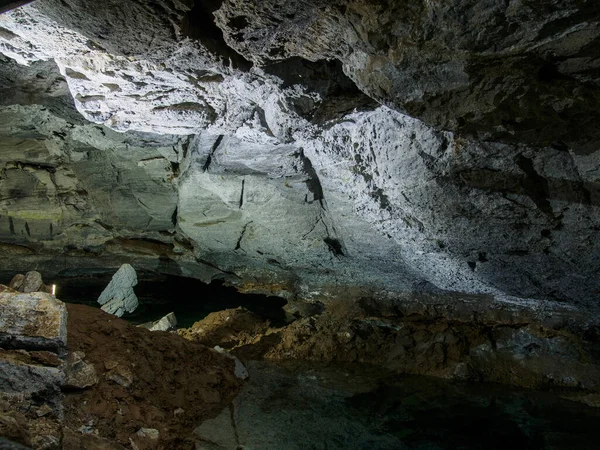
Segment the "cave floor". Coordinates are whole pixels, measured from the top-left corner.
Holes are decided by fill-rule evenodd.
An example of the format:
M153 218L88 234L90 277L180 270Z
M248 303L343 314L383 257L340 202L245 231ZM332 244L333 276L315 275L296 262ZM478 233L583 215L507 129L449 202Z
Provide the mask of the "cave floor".
M297 362L286 364L253 361L248 364L250 379L232 405L216 418L203 423L194 433L201 440L198 448L207 450L228 449L379 449L596 449L600 438L600 409L591 407L565 399L553 392L517 389L494 384L467 384L420 376L402 376L386 374L379 369L355 365L344 366Z
M279 450L336 449L507 449L597 449L600 441L600 409L569 399L569 390L530 390L496 384L453 381L420 375L398 375L379 367L358 364L324 363L313 361L281 361L255 360L238 355L248 367L250 378L232 404L213 419L204 422L194 432L198 450L251 449ZM157 319L173 309L184 328L214 311L237 306L251 307L257 313L282 314L283 300L261 296L242 296L232 289L214 284L209 291L201 283L180 278L156 279L148 277L137 288L142 308L124 319L134 324ZM106 277L59 280L64 301L98 307L94 300L106 284Z

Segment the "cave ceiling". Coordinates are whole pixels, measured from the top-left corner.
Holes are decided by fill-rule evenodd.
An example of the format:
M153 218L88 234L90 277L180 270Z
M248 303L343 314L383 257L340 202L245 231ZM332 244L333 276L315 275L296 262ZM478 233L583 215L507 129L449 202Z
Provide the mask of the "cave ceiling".
M209 280L222 278L242 289L306 298L355 289L377 292L455 291L507 298L553 300L594 307L600 286L597 274L600 267L600 6L594 1L558 0L545 2L478 0L425 1L309 0L141 1L40 0L0 15L0 246L5 254L2 271L34 267L51 272L110 266L131 261L151 270Z

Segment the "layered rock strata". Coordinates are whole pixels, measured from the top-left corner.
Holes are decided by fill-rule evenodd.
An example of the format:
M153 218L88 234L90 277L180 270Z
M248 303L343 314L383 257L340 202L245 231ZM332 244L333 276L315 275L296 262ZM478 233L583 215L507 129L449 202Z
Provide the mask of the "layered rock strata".
M554 1L540 8L530 2L365 2L342 0L183 2L169 0L117 2L41 0L0 17L0 89L0 247L6 256L0 263L5 272L34 267L46 274L115 268L134 259L136 267L209 281L220 278L244 291L275 294L297 303L373 298L393 304L411 293L455 298L457 291L477 295L469 307L517 304L523 316L562 303L575 322L597 315L600 267L598 190L600 159L598 139L600 9L594 2ZM534 336L524 340L545 347Z

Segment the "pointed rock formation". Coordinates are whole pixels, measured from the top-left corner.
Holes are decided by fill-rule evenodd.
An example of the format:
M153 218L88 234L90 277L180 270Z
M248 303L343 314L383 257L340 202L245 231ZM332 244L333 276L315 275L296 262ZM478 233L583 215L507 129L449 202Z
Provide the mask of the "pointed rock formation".
M137 285L137 276L134 268L128 264L123 264L113 277L111 281L102 293L98 299L98 303L102 306L102 310L120 317L126 312L133 312L139 304L137 297L132 288Z

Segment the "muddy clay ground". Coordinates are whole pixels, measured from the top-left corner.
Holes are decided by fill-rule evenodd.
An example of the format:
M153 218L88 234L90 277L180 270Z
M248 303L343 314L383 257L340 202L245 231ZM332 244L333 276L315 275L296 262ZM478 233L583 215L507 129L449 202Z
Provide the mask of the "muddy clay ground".
M129 437L141 428L152 428L159 430L161 446L168 449L195 448L189 436L195 425L208 418L216 415L235 397L242 383L233 373L234 363L216 352L196 343L171 333L158 331L152 332L133 326L102 311L81 305L68 305L68 347L70 352L83 351L87 362L94 364L100 382L91 389L70 393L65 397L66 421L77 429L83 426L91 427L104 437L124 445L129 444Z
M200 423L219 414L237 394L243 382L234 375L234 361L198 343L187 340L175 334L138 328L98 309L80 305L68 305L68 361L72 363L74 354L79 368L84 367L71 382L77 386L64 386L63 413L57 408L40 418L38 413L17 412L6 403L0 412L0 435L22 444L36 448L91 449L194 449L193 428ZM67 374L74 370L67 367ZM44 434L50 437L44 441Z

